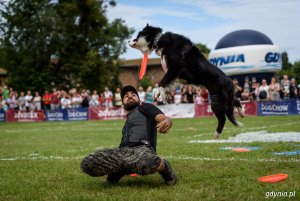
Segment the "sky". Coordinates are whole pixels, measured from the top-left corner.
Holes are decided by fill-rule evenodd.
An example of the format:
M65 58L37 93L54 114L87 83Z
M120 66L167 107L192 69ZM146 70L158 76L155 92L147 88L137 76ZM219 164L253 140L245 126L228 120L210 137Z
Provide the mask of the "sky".
M120 18L124 20L127 26L136 30L131 39L136 37L138 31L139 31L149 23L149 25L161 27L164 32L170 31L179 34L184 35L191 39L194 43L203 43L213 51L219 40L230 32L242 29L252 29L263 33L271 39L274 45L279 46L282 52L287 51L290 62L300 61L300 0L205 0L117 0L117 6L108 9L107 16L109 20ZM127 44L127 52L120 57L124 59L135 59L142 58L141 52L135 49L131 48ZM153 54L151 57L158 57Z

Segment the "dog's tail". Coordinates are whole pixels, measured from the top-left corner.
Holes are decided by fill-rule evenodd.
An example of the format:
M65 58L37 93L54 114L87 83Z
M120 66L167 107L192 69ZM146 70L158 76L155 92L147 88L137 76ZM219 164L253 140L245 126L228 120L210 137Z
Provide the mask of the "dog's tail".
M226 111L225 113L228 119L231 123L237 127L243 127L243 124L236 120L236 118L234 116L234 110L232 106L230 109L226 110Z

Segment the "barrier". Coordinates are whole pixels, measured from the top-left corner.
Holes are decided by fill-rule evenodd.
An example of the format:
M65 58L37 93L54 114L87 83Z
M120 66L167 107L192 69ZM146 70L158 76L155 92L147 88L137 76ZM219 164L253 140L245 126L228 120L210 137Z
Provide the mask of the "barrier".
M44 110L34 111L26 111L8 110L5 112L4 110L0 110L0 122L29 122L52 121L68 121L91 120L103 120L122 119L126 118L126 113L124 109L117 107L108 109L96 107L89 107L91 108L86 108L50 110L42 111ZM246 116L257 116L280 115L300 115L300 100L292 99L293 100L277 101L255 102L240 102L245 110ZM214 115L209 104L181 104L177 105L173 104L163 105L158 106L166 115L172 118L182 118L205 117L209 117ZM234 111L237 113L237 110Z
M258 115L261 116L265 116L284 115L293 115L300 114L300 101L296 99L291 99L293 100L279 101L271 101L259 102L258 105Z

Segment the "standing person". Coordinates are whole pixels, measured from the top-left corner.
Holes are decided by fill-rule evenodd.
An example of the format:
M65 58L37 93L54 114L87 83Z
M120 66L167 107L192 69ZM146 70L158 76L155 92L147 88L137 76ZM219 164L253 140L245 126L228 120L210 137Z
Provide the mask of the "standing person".
M105 181L110 184L116 184L124 175L134 173L141 175L145 175L159 172L167 185L174 185L177 180L176 176L168 161L158 156L156 152L157 136L157 128L160 133L167 133L170 129L172 125L171 120L164 115L163 112L153 105L148 103L141 103L137 92L135 88L131 86L125 86L121 91L121 95L124 108L128 113L127 115L127 119L122 131L122 138L120 146L118 148L110 149L101 149L87 156L82 160L81 165L82 171L93 177L108 175Z
M265 101L270 100L269 89L269 85L268 87L266 79L262 79L261 84L259 87L257 91L257 95L259 99L259 101Z
M94 107L99 107L99 96L97 92L97 90L93 90L93 93L89 102L89 106Z
M113 104L113 94L109 89L108 87L105 87L104 94L105 99L105 103L106 109L112 108Z
M290 99L294 99L299 98L299 89L297 85L296 80L297 79L293 78L291 80L289 89L290 93Z
M19 110L26 110L25 103L25 94L22 90L21 92L17 102Z
M43 95L42 99L44 110L50 110L51 108L51 94L49 94L48 90L45 90L44 94Z
M153 99L152 86L148 86L146 90L146 94L145 101L147 103L153 103Z
M276 101L280 100L280 85L277 81L275 77L272 77L271 80L271 82L269 86L270 98L272 101Z
M42 99L40 95L39 96L39 92L35 92L35 95L33 99L33 108L36 110L41 110L41 99Z
M194 103L196 92L195 94L194 89L192 85L190 85L187 87L187 91L184 93L185 99L186 97L186 102L189 103Z
M246 77L245 76L244 83L241 95L241 100L249 100L250 92L250 88L249 79L250 78Z
M33 107L32 103L33 97L31 94L31 91L29 90L28 89L27 94L25 97L25 105L26 111L28 111L32 109Z
M121 107L122 103L122 101L120 91L121 91L119 87L117 89L116 87L116 92L114 94L114 99L116 108L117 107Z
M138 93L140 100L142 103L145 102L145 98L146 94L142 86L140 86L138 90Z
M288 79L288 75L283 75L283 79L281 81L281 90L282 98L285 99L289 99L290 95L289 86L290 88L290 80Z
M61 96L60 101L61 109L67 109L71 108L71 102L70 97L67 93L66 91L61 91Z
M51 110L54 110L59 109L59 104L60 100L59 99L60 95L60 91L59 91L55 88L52 89L51 100Z

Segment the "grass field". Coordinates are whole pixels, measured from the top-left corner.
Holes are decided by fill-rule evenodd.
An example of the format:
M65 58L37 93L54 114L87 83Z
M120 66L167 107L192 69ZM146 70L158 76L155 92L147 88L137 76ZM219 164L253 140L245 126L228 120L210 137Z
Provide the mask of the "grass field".
M107 186L103 184L105 177L97 178L90 177L80 171L79 165L83 157L99 148L108 147L112 148L118 146L121 138L121 130L125 120L104 121L21 123L0 123L0 200L10 201L17 200L23 201L42 200L79 200L167 200L266 200L268 195L278 195L275 199L269 197L268 199L277 200L300 200L300 155L288 156L275 156L272 152L300 150L300 142L278 142L266 143L262 142L248 143L189 143L190 140L211 140L217 123L216 118L202 118L200 119L174 119L171 131L166 135L159 134L157 151L160 156L168 158L177 174L179 181L175 186L166 186L159 174L136 177L125 176L116 187ZM300 115L296 116L264 117L247 117L240 121L246 125L242 128L236 128L227 122L222 136L222 140L240 133L252 131L285 132L300 132ZM287 180L277 183L261 183L256 179L269 174L285 173L290 176ZM260 149L249 152L241 153L219 149L228 146L259 146ZM292 197L284 197L285 193L291 193Z

